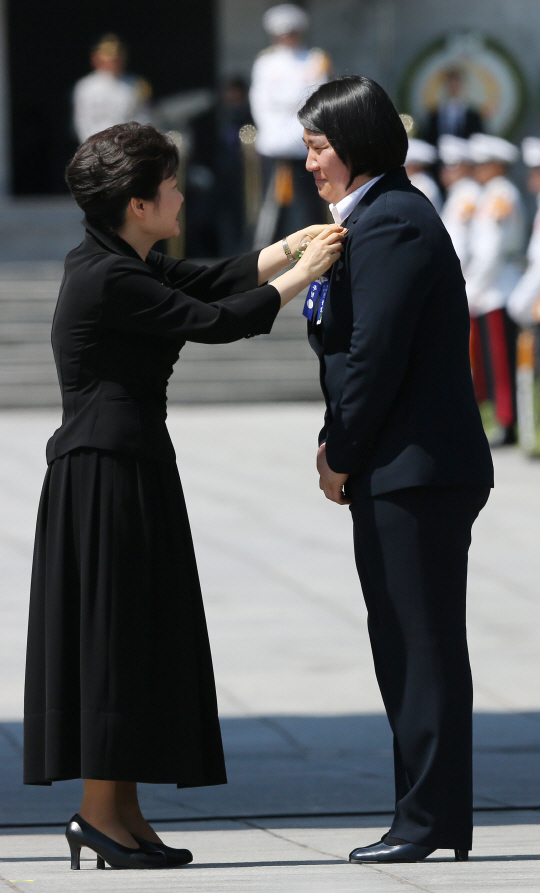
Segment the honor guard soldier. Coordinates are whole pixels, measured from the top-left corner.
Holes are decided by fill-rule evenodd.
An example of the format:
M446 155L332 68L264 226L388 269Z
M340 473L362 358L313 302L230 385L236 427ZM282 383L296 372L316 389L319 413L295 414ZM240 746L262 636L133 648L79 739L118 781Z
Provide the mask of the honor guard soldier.
M533 229L527 252L527 269L518 282L508 301L508 312L515 322L522 326L527 326L540 322L540 139L535 137L526 137L522 143L522 151L523 161L529 169L528 184L529 191L536 196L538 209L534 220Z
M283 236L306 225L326 221L326 210L318 195L312 177L305 169L306 150L303 141L303 130L296 117L299 108L312 92L330 78L331 66L329 58L322 49L309 49L305 44L305 35L310 19L304 10L294 4L281 4L268 9L263 18L263 25L272 40L272 45L258 56L253 66L250 96L251 110L257 130L256 147L262 162L265 195L255 235L255 247L262 247Z
M439 187L429 172L430 168L436 163L438 157L436 148L424 140L412 138L409 141L409 147L405 163L406 172L412 184L426 195L439 213L442 208L442 197Z
M91 61L94 71L77 82L74 89L73 102L74 128L81 144L91 135L114 125L134 121L141 123L150 123L149 101L151 97L151 87L143 78L124 73L128 54L126 48L114 34L107 34L92 48Z
M469 144L468 140L450 135L443 135L438 142L438 149L441 162L440 179L447 192L447 196L441 214L442 221L450 235L463 269L465 269L469 259L471 221L475 211L481 188L474 178Z
M536 137L526 137L522 143L522 151L523 161L529 169L528 188L536 197L538 207L527 252L527 268L510 295L507 308L510 315L522 329L518 338L516 383L517 387L517 409L519 441L526 453L537 456L540 452L540 408L538 397L540 390L540 140Z
M491 446L499 446L514 443L516 439L515 422L515 359L517 330L506 310L508 300L521 275L521 263L524 246L524 211L519 191L507 177L508 167L519 159L519 151L514 145L499 137L483 134L474 134L470 139L471 157L475 165L475 177L482 188L471 223L470 258L464 272L471 315L471 354L476 394L480 406L490 400L493 404L495 427L491 432ZM486 428L493 427L485 413Z

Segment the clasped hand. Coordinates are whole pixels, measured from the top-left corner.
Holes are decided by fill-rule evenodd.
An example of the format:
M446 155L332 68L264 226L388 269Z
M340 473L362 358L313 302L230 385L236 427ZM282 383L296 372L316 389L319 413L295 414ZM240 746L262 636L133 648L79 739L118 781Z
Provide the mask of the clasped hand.
M352 501L345 496L343 488L349 476L348 474L337 473L331 470L328 464L326 456L326 442L319 447L317 454L317 467L320 477L319 485L328 499L335 502L340 505L350 505Z
M328 270L340 255L343 247L343 242L347 233L346 229L336 224L316 225L308 227L294 234L298 243L293 250L298 250L307 243L307 247L299 263L300 267L305 270L308 277L317 278Z

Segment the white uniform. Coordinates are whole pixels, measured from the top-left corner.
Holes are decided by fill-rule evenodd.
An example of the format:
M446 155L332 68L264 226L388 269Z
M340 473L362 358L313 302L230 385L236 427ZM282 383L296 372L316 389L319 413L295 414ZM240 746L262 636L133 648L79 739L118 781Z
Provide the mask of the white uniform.
M540 196L537 197L538 208L534 223L533 230L527 251L528 266L525 272L512 292L508 300L507 309L511 317L519 324L525 326L540 322L538 310L533 314L534 305L540 306Z
M467 292L471 315L478 316L505 307L509 297L521 275L521 254L523 250L525 230L523 205L518 189L503 175L489 180L481 190L471 223L470 238L470 258L464 272L467 285Z
M125 75L118 77L103 71L95 71L76 82L73 96L74 124L77 135L81 143L91 135L114 125L134 121L141 123L149 123L150 117L148 102L150 90L148 83L141 78Z
M510 296L507 307L508 313L522 329L518 335L516 379L518 432L520 445L528 455L540 456L540 408L538 398L540 390L540 298L540 194L537 194L537 211L527 253L528 267ZM540 138L528 136L522 142L522 158L527 167L540 171ZM537 186L536 177L532 184L533 188Z
M442 220L450 236L463 269L465 269L469 260L470 250L470 232L472 220L481 191L479 184L470 177L462 177L449 187L446 200L441 213Z
M305 148L302 140L303 129L296 116L300 108L312 92L328 81L330 69L329 58L321 49L291 48L277 44L263 51L257 58L253 66L250 96L251 111L258 131L256 146L259 154L273 158L298 159L305 157Z
M437 151L435 147L426 141L414 138L410 138L408 142L408 149L405 164L406 169L410 166L417 166L422 167L433 165L437 160ZM409 174L410 181L417 188L426 195L439 213L442 207L442 195L438 186L434 179L427 171L422 169Z
M410 176L410 180L413 185L426 195L440 214L443 205L442 196L440 189L434 179L426 171L418 171Z

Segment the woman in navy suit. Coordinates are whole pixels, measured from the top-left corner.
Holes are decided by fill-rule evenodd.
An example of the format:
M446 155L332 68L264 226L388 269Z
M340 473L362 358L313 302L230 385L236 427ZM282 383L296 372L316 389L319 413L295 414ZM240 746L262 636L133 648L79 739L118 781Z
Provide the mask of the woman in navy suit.
M348 228L344 251L332 269L327 297L322 288L308 324L310 342L319 357L326 412L317 459L321 487L329 499L341 505L351 504L356 562L368 611L368 625L377 677L394 738L396 812L390 831L377 843L351 852L351 862L420 861L438 848L454 848L457 859L465 860L472 845L472 685L466 638L467 560L472 524L487 500L493 481L492 461L474 396L469 359L469 318L463 275L449 236L430 202L410 183L403 167L408 141L401 119L384 89L366 77L345 77L321 86L299 112L308 153L306 168L312 173L320 196L328 201L335 220Z
M176 186L178 155L174 143L150 126L131 123L113 127L87 139L66 169L69 188L86 215L84 242L68 255L53 324L52 339L63 403L62 423L47 445L48 467L38 514L30 604L25 701L25 784L48 784L61 779L84 778L82 806L66 828L74 868L79 868L82 845L97 853L97 867L138 868L174 867L192 861L188 850L167 848L143 817L137 798L137 782L170 783L186 787L226 783L226 779L208 637L190 530L173 448L166 426L167 383L184 342L225 343L269 331L280 308L335 261L341 248L339 228L308 227L313 240L296 266L269 286L266 281L289 264L307 232L294 233L282 243L207 268L154 253L151 246L178 233L177 216L183 199Z

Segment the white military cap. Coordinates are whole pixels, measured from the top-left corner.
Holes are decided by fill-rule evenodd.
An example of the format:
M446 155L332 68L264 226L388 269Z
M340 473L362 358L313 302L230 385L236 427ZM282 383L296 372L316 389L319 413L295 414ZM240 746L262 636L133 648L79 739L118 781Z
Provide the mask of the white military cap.
M471 154L469 141L465 139L449 134L445 134L440 137L438 141L438 150L440 159L444 165L456 165L471 162Z
M522 142L522 154L524 163L531 168L540 167L540 138L534 137L525 137Z
M310 20L308 14L301 8L293 4L286 3L272 7L266 11L263 17L263 26L269 35L275 37L279 37L287 34L306 31L309 26Z
M434 163L437 159L437 151L434 146L427 142L419 139L411 138L409 141L409 145L405 164L420 164L429 165Z
M479 164L493 161L508 164L515 163L519 158L519 151L516 146L503 138L491 135L478 133L472 135L469 140L471 156L473 162Z

